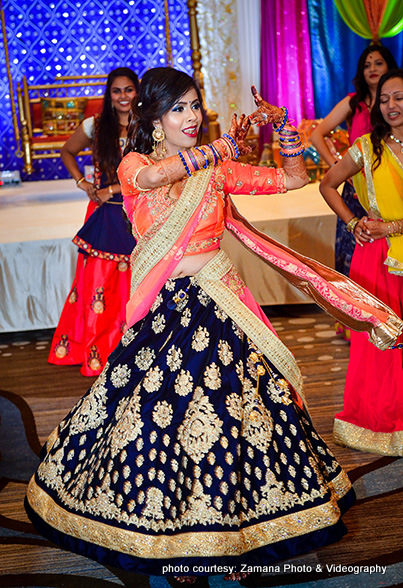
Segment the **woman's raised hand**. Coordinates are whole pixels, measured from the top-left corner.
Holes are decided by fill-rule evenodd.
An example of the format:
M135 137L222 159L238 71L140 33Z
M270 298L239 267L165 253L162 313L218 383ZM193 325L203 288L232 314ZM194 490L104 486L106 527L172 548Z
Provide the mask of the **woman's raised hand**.
M270 104L265 101L256 90L255 86L252 86L251 89L254 99L256 105L258 109L252 113L249 117L251 124L255 124L258 126L263 126L269 123L274 123L278 124L282 122L284 118L284 110L276 106Z
M249 118L242 113L238 119L236 114L234 114L231 122L231 126L228 133L234 140L237 144L240 156L245 155L249 153L253 150L253 146L246 145L246 137L250 128L251 124Z

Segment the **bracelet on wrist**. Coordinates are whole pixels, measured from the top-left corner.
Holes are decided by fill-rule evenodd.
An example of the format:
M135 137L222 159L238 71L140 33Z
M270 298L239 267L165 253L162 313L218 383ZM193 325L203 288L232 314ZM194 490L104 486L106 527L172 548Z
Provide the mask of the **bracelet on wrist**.
M305 150L303 147L302 149L294 153L290 152L287 153L280 150L280 155L284 157L296 157L303 154Z
M222 136L227 139L231 144L232 145L235 159L238 159L239 155L239 150L237 145L235 141L230 135L226 133Z
M191 172L185 160L184 156L181 151L178 151L178 155L180 158L187 174L190 178L191 175Z
M387 236L389 237L402 236L403 232L402 221L389 221L387 225L388 231Z
M284 106L282 107L281 107L284 113L284 116L282 121L280 122L282 123L273 123L273 129L278 133L282 131L287 121L288 117L288 109Z
M113 197L114 194L113 191L112 185L109 185L108 190L109 190L109 194Z
M80 177L77 181L76 179L76 186L79 186L84 180L85 182L85 176Z
M349 233L353 234L356 227L359 222L360 219L357 217L352 217L348 223L346 223L346 229Z

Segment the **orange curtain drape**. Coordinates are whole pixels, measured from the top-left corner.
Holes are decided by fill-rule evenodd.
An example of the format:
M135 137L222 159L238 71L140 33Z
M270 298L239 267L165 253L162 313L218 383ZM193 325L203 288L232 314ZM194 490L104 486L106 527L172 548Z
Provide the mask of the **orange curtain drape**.
M369 27L371 32L373 41L375 42L379 41L379 31L385 11L387 4L387 0L363 0L364 7L367 15Z
M362 37L378 41L382 38L395 36L403 30L403 0L333 0L341 16L345 22L354 32Z

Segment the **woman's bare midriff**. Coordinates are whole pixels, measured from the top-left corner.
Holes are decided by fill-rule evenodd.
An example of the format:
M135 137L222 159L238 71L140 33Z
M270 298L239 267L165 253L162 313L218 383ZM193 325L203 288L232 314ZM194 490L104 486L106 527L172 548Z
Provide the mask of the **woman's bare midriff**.
M221 250L216 249L206 253L202 253L195 255L188 256L184 256L178 264L175 269L172 273L170 277L173 278L192 276L196 274Z

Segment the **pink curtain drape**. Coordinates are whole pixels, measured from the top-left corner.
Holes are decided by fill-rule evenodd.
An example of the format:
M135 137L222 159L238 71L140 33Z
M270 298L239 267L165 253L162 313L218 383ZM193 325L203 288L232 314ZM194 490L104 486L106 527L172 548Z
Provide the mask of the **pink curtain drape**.
M307 0L287 0L286 4L283 0L261 0L261 93L264 99L279 106L287 106L290 117L298 124L302 118L315 118L311 61L311 52L309 30ZM270 141L271 125L262 128L260 134L262 143Z

